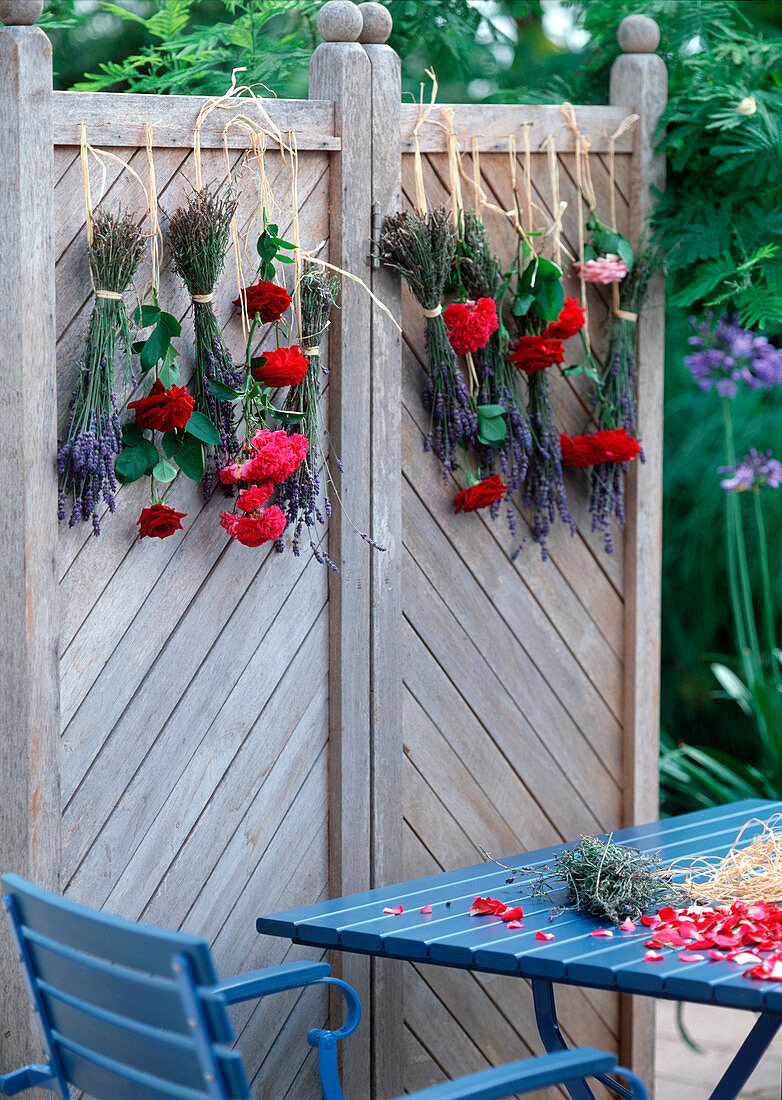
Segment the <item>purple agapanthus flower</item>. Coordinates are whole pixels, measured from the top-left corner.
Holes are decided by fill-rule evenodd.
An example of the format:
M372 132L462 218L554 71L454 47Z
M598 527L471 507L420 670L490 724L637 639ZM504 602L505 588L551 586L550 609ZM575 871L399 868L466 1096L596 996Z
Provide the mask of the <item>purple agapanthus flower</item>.
M684 361L698 385L704 392L714 388L721 397L734 397L741 382L752 388L769 388L782 383L782 350L770 343L767 338L741 326L738 317L725 315L715 322L713 313L708 312L700 323L694 318L689 318L695 334L688 338L688 344L698 350L685 357Z
M771 451L760 453L756 448L751 448L748 454L735 467L725 466L719 468L719 472L731 475L721 481L721 487L727 492L736 492L749 490L756 486L766 485L771 488L779 488L782 484L782 462L772 457Z

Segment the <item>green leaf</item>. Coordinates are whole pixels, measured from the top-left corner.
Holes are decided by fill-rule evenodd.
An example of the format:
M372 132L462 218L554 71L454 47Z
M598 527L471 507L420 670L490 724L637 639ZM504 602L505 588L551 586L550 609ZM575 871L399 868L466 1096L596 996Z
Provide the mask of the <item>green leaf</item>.
M217 399L232 402L236 402L242 399L242 395L217 379L206 378L205 380L207 385L213 394Z
M617 253L620 259L624 261L629 271L632 270L635 262L635 257L633 249L629 241L619 234L619 242L617 248Z
M292 425L300 423L304 416L304 412L289 411L274 409L272 414L280 423Z
M161 312L159 321L166 329L171 337L177 337L181 335L182 327L176 317L169 313L165 312Z
M266 361L267 357L266 355L257 356L251 357L250 364L250 371L262 368Z
M121 433L123 445L129 447L138 446L144 437L141 429L134 423L130 422L122 425Z
M539 257L537 261L537 270L536 281L542 279L548 281L561 280L563 274L561 269L554 263L544 257Z
M156 480L165 483L172 481L176 477L177 473L176 467L164 458L160 458L152 471L152 477Z
M134 322L144 328L149 327L156 324L161 314L160 308L155 305L145 304L147 305L137 306L134 312Z
M193 435L185 435L180 448L176 456L176 460L181 471L192 480L198 482L203 478L205 469L204 451L203 446Z
M500 445L506 437L507 427L504 416L505 410L501 405L486 405L477 407L477 413L479 426L478 437L479 442L486 446L496 447Z
M535 301L535 293L529 293L523 295L519 294L514 297L512 307L513 314L518 317L526 315L529 311Z
M170 344L169 344L158 370L158 376L163 386L167 389L180 382L180 368L177 360L179 352Z
M153 329L150 335L145 341L140 354L140 364L146 372L163 358L170 343L171 338L164 324L157 324Z
M219 432L209 418L202 413L195 411L192 414L184 430L190 435L208 444L218 446L222 440Z
M556 320L564 305L565 295L561 282L546 279L539 282L535 299L535 312L542 318L549 321Z
M143 476L152 472L159 459L156 447L143 436L137 444L123 448L115 463L115 469L118 479L124 484L131 483Z
M502 405L496 404L491 405L481 405L477 406L477 414L479 418L493 418L503 416L506 410Z
M173 430L163 434L161 441L162 448L165 455L176 460L183 446L184 434Z
M729 697L737 703L748 717L752 716L752 696L746 686L734 672L723 664L715 663L711 667L713 674Z

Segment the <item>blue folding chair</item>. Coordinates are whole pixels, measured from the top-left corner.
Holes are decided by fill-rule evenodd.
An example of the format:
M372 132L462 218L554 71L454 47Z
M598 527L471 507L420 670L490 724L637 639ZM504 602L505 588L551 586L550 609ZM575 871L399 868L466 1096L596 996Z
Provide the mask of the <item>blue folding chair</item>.
M307 1041L317 1049L324 1100L345 1100L337 1074L337 1042L357 1029L361 1015L361 1003L351 986L331 976L328 964L299 962L258 970L224 980L217 979L207 942L201 938L123 920L74 903L38 888L15 874L2 876L5 909L30 998L37 1016L47 1059L46 1064L31 1064L0 1077L0 1094L11 1096L31 1087L46 1088L69 1100L69 1084L100 1100L246 1100L250 1092L241 1054L230 1046L234 1038L226 1006L281 991L328 982L341 990L347 1003L347 1020L339 1030L310 1030ZM646 1100L646 1089L630 1071L618 1070L614 1056L587 1048L552 1054L489 1070L423 1090L404 1100L494 1100L560 1083L583 1082L585 1077L617 1072L628 1080L627 1097Z

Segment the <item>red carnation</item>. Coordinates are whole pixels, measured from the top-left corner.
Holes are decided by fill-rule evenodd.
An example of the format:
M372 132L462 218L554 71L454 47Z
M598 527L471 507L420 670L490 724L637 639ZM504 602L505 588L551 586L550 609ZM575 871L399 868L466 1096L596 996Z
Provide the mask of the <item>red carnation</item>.
M300 354L300 348L298 344L290 347L281 347L266 354L264 362L261 366L252 369L252 376L264 385L272 387L292 386L302 381L309 366L309 360Z
M278 539L282 534L286 525L285 514L274 504L255 516L238 516L234 514L225 512L220 513L221 526L237 541L246 546L257 547L266 542Z
M493 299L484 297L474 302L452 303L447 306L443 315L451 346L456 354L462 355L479 351L485 347L490 337L499 327L496 305Z
M557 319L549 324L543 334L546 339L564 340L576 335L584 325L586 319L585 310L581 307L578 299L566 296L564 305Z
M251 318L258 314L263 324L277 321L289 307L291 303L291 298L286 289L270 281L260 281L241 292L240 297L233 301L233 305L237 307L241 305L242 296L244 297L248 314Z
M560 440L563 466L578 467L584 468L605 462L626 463L637 457L640 452L640 444L623 429L623 428L611 430L600 430L590 434L572 437L562 434Z
M162 432L184 428L190 419L195 406L194 398L182 387L173 385L167 391L158 378L154 383L148 396L129 403L127 408L135 410L135 425L142 430L150 429Z
M137 522L140 538L147 537L166 538L178 530L182 529L181 519L186 517L187 513L179 513L172 508L161 503L157 503L143 509Z
M503 497L507 488L498 475L491 475L482 481L459 492L454 500L455 512L471 512L488 506Z
M250 458L240 466L235 480L243 480L257 483L270 482L277 484L295 472L308 453L309 443L307 437L299 433L288 434L281 430L273 432L268 429L261 429L254 434L250 441L250 446L253 452Z
M237 507L243 511L248 512L252 512L260 508L269 498L273 492L275 487L272 482L265 482L243 490L239 495L237 502Z
M554 364L561 364L564 360L564 353L561 341L543 336L526 335L520 337L514 344L509 359L517 368L524 371L528 376L538 371L547 369Z

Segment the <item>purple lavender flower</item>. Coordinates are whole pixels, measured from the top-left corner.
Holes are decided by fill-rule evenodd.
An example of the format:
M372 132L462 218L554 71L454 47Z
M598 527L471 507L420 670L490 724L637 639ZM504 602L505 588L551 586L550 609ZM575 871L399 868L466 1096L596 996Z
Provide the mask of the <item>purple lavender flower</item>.
M754 389L769 388L782 383L782 350L771 344L768 339L742 327L737 316L725 315L715 322L713 313L708 312L702 322L689 318L695 334L688 338L688 344L698 350L685 357L684 361L700 389L707 391L714 388L721 397L734 397L741 382Z
M782 485L782 462L772 457L771 451L760 453L756 448L752 448L736 467L724 466L719 468L719 472L731 475L721 481L721 487L727 492L740 492L765 485L775 489Z

